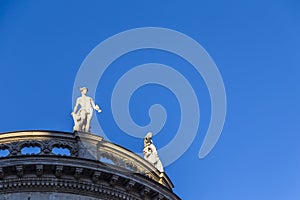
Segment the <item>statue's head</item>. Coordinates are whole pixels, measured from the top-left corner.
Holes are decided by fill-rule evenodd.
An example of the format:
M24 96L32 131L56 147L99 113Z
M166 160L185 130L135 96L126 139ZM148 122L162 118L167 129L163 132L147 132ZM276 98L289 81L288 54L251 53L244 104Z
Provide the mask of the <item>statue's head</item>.
M88 92L88 88L86 87L82 87L81 86L80 91L82 94L86 94Z
M146 136L145 135L145 139L149 139L148 140L152 138L152 132L148 132Z

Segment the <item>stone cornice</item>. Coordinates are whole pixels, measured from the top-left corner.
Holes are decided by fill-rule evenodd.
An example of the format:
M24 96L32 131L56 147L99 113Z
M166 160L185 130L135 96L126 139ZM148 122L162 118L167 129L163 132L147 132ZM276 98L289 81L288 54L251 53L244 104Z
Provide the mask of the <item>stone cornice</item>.
M172 199L176 200L179 199L172 191L173 186L167 175L158 171L153 165L134 153L120 146L106 141L101 137L96 135L85 133L67 133L52 131L22 131L0 134L0 150L7 150L9 155L0 158L0 186L0 194L16 191L53 191L51 190L76 194L80 187L83 193L92 197L100 197L104 199L142 199ZM41 151L33 155L22 154L22 149L26 147L38 147ZM63 156L52 153L55 147L68 149L70 154ZM101 162L102 157L111 162ZM62 190L61 184L67 187Z

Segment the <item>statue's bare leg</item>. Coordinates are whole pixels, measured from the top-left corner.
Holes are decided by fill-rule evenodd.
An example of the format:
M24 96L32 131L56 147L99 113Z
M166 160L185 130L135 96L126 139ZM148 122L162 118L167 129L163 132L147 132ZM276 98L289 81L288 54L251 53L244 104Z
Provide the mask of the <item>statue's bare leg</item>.
M90 132L90 122L92 117L92 113L87 113L86 118L85 132Z
M78 122L78 130L81 131L85 131L85 121L87 112L84 110L80 110L79 117L80 115L80 120Z

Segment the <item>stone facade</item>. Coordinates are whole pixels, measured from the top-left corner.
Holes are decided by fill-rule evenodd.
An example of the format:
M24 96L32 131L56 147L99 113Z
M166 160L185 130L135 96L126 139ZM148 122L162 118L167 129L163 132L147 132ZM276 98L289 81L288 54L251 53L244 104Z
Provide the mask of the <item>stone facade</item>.
M167 175L158 171L153 165L139 156L124 148L104 140L103 138L92 134L79 132L69 133L50 131L24 131L0 134L0 151L8 153L0 158L0 200L16 200L23 199L27 200L44 199L100 200L117 200L121 199L126 200L178 200L181 199L172 192L173 185ZM25 149L29 147L34 148L38 151L32 154L26 154ZM65 155L59 155L57 152L66 152Z

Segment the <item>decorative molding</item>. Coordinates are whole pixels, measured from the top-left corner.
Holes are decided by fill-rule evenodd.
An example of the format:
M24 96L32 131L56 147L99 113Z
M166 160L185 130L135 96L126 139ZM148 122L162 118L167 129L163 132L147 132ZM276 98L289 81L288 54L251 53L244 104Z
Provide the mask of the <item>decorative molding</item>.
M80 179L81 176L83 172L83 168L80 168L78 166L75 170L74 176L76 179Z
M36 174L39 178L40 177L43 175L43 165L39 164L40 165L36 165Z
M23 170L23 166L21 165L17 165L16 168L16 172L18 177L21 178L22 178L24 174Z
M98 171L94 171L93 175L92 176L92 180L95 184L96 183L99 181L101 174L102 173Z
M54 191L75 194L79 193L89 196L106 200L116 200L120 199L137 200L147 199L168 200L180 200L172 191L173 185L165 173L160 173L152 164L130 151L124 148L104 140L103 138L92 134L79 132L71 133L66 133L50 131L25 131L0 134L0 150L9 150L9 155L0 158L0 195L17 191L22 192ZM26 154L22 154L22 149L26 147L39 147L41 151L33 155ZM65 148L69 150L70 155L57 155L52 152L54 148ZM88 141L91 146L86 146L82 140Z
M58 178L62 176L63 168L63 166L61 165L57 165L55 169L55 176Z

